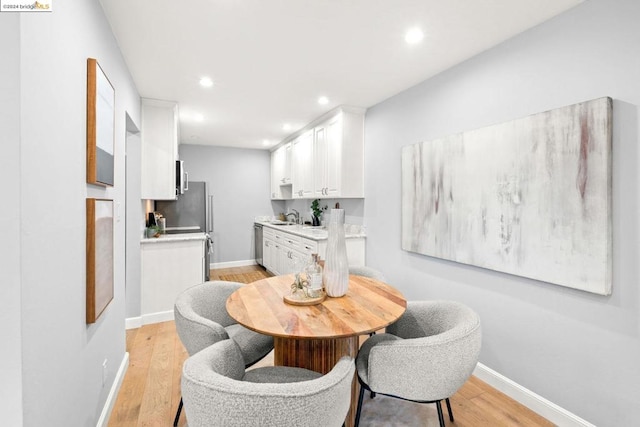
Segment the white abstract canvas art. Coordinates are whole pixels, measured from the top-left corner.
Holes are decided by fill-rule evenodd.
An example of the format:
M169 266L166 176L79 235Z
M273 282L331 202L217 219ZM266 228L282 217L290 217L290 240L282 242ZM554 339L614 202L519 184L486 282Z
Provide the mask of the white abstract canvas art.
M564 107L508 122L404 147L402 151L402 249L409 251L526 277L604 295L610 294L612 281L611 196L612 101L609 97Z

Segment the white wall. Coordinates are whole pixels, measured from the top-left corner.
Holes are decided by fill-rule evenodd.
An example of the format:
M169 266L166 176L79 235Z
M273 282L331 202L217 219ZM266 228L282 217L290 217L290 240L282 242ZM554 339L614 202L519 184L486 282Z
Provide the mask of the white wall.
M265 150L256 150L181 144L179 148L180 159L185 161L185 168L189 174L189 181L204 181L208 183L208 191L214 198L214 251L211 263L254 260L254 236L253 225L255 216L264 215L273 215L274 206L281 202L272 203L269 198L270 192L270 153Z
M22 373L24 412L24 426L95 426L125 353L124 277L125 271L124 172L125 115L129 114L134 122L139 123L139 97L99 4L96 0L70 0L55 3L53 13L19 14L20 33L2 40L19 40L21 77L20 128L21 132L19 173L21 197L20 252L21 261ZM86 184L85 158L86 154L86 57L96 57L115 89L116 102L115 155L115 186L107 189ZM85 197L114 198L116 218L114 233L114 298L96 324L85 324ZM102 362L107 359L108 373L106 384L102 385Z
M0 13L0 39L5 41L0 62L0 138L2 142L2 167L0 167L0 180L8 185L3 186L3 195L0 202L0 223L3 227L2 236L0 240L0 336L2 340L2 354L0 361L0 398L3 422L7 425L18 426L22 424L22 392L21 303L20 255L21 251L20 232L20 200L21 196L20 163L20 62L19 36L20 23L18 14Z
M366 118L366 188L367 262L379 269L411 299L452 299L464 302L479 312L483 323L482 363L597 426L636 426L640 417L640 374L639 218L639 170L640 40L640 3L635 0L590 0L556 18L470 60L387 100L368 110ZM506 121L555 108L608 95L614 99L613 181L613 294L605 297L509 275L401 251L401 146Z
M126 291L125 295L126 305L126 318L138 318L141 314L141 255L140 240L143 235L145 227L145 217L144 204L141 200L141 136L134 124L127 118L126 149L126 281Z

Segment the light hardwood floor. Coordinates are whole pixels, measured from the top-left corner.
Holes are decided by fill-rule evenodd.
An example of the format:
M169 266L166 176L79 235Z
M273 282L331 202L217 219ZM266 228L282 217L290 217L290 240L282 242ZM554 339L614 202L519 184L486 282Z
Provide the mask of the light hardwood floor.
M177 335L174 321L142 326L143 327L126 331L126 344L130 357L130 363L109 421L109 427L160 426L171 426L180 400L180 379L182 363L188 356ZM446 426L475 427L523 426L528 427L553 426L553 424L473 376L451 399L455 420L454 424L446 420ZM211 270L211 280L223 279L247 283L270 275L258 266L243 267ZM273 364L273 357L271 353L255 367ZM437 416L433 419L425 420L423 425L437 425ZM183 412L178 426L186 426L187 422Z

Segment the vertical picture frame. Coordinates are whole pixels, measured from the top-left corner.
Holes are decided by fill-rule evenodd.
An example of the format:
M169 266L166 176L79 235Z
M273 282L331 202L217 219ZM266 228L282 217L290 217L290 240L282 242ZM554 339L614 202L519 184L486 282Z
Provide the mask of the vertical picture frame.
M87 161L87 183L104 186L114 186L114 167L115 103L115 90L95 58L87 58L87 65Z
M89 198L86 201L86 292L86 324L95 323L113 298L114 294L113 277L113 229L114 225L113 200Z

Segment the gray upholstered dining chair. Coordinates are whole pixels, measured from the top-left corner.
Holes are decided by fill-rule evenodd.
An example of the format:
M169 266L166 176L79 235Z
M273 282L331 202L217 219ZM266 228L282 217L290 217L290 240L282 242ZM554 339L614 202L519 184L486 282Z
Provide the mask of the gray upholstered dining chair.
M320 425L329 427L342 425L350 406L351 386L355 369L354 360L345 356L325 375L302 368L272 366L255 368L246 371L242 363L240 350L232 339L219 342L188 358L183 367L182 380L182 391L188 425L192 427L216 426L233 427L280 427L284 426L313 427Z
M356 415L356 427L360 420L364 390L419 403L436 403L440 426L445 427L441 404L442 399L446 401L450 421L454 421L449 399L470 377L477 363L481 346L481 329L479 316L468 307L458 302L446 301L408 301L406 312L394 323L388 326L385 334L378 334L364 342L357 356L356 362L358 378L361 387Z
M248 367L260 360L273 349L273 338L250 330L236 323L228 314L226 310L226 300L232 293L243 285L242 283L223 281L209 281L189 288L180 293L176 299L174 307L174 316L177 333L190 356L217 342L230 338L238 344L243 367ZM174 421L174 427L178 423L184 400L181 399Z
M383 282L387 282L385 276L379 271L370 267L364 266L349 266L349 274L357 275L372 278Z

